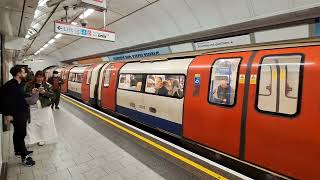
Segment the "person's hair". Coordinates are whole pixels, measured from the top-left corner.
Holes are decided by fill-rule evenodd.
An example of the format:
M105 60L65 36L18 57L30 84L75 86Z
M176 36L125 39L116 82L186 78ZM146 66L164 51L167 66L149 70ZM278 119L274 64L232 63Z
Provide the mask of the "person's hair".
M179 84L178 80L174 79L176 80L173 80L172 85L172 87L176 87L179 88Z
M14 77L16 77L18 73L21 73L22 71L22 67L20 66L14 65L16 66L13 66L10 70L10 74Z
M162 81L162 77L156 77L160 79L160 81Z
M40 76L43 76L45 79L45 73L42 71L37 71L34 77L33 82L35 83L36 82L36 78Z
M58 71L53 71L53 74L58 74Z
M133 79L131 79L130 84L130 86L137 86L137 82L138 84L137 80Z
M126 79L125 77L121 77L120 79L120 83L124 83Z
M167 86L168 86L169 83L166 81L161 82L164 84L162 85L166 87Z

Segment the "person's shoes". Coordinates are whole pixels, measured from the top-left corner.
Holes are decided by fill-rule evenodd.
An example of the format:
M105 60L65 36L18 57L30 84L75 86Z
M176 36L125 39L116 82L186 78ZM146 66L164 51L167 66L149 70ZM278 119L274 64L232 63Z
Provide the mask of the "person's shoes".
M26 156L23 160L22 158L22 164L25 166L30 167L35 165L36 163L30 156Z
M34 151L26 151L26 156L32 156L33 152ZM15 156L20 157L21 155L21 153L19 152L15 152Z
M55 108L56 109L60 109L57 105Z
M52 103L51 108L52 110L54 106L54 105Z
M42 141L37 143L39 147L40 146L44 146L46 144L44 143L46 142Z

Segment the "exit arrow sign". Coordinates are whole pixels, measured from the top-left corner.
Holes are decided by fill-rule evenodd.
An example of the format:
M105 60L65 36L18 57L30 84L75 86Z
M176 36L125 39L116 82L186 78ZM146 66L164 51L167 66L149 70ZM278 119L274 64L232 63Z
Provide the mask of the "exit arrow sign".
M68 35L78 36L87 38L98 39L108 41L115 41L115 33L110 31L104 30L95 29L91 28L87 28L62 22L60 22L56 21L54 24L54 32Z

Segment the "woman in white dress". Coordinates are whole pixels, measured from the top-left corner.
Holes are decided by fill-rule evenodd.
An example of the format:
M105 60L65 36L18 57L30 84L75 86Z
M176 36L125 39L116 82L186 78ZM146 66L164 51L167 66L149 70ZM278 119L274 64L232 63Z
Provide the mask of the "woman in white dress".
M27 135L25 139L26 144L33 144L38 143L39 146L43 146L47 142L55 141L57 137L57 133L54 121L53 113L51 107L51 100L54 95L52 90L51 85L45 82L45 75L43 71L38 71L35 75L34 80L26 84L25 89L26 93L31 95L35 92L39 93L39 97L35 104L30 104L31 120L30 124L28 124L27 129Z

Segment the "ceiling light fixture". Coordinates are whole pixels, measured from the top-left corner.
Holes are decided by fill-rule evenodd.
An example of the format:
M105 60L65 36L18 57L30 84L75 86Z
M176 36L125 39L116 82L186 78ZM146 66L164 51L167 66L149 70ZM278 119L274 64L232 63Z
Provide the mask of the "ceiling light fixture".
M40 25L41 24L37 23L33 25L32 28L37 29Z
M55 39L52 39L47 43L51 44L55 42Z
M46 44L42 47L45 48L49 46L49 44Z
M44 6L48 0L40 0L38 6Z
M44 50L43 46L42 48L38 49L40 50L40 52Z
M58 39L62 36L62 34L58 34L53 38Z
M29 37L30 39L30 35L28 34L24 37L28 39Z
M75 22L71 22L72 25L77 25L79 23Z
M93 13L94 11L94 9L87 9L84 13L79 16L80 19L83 19L87 17Z

